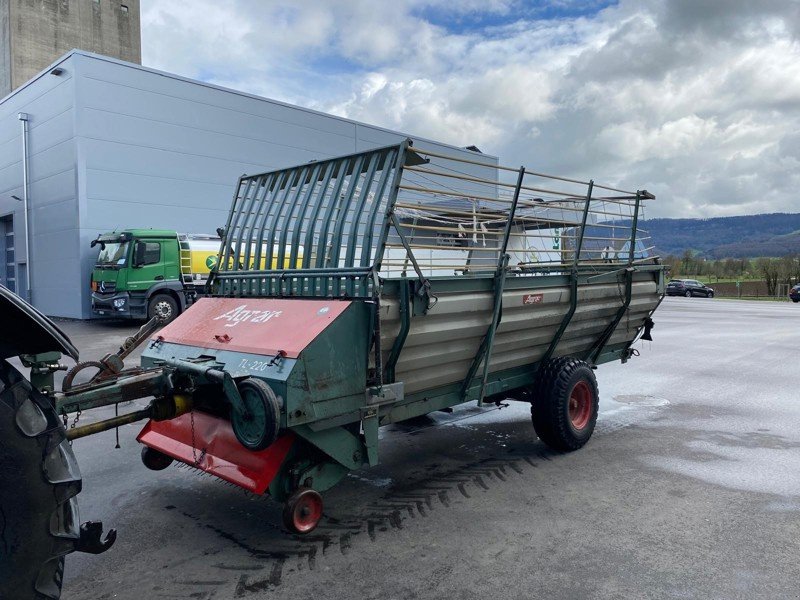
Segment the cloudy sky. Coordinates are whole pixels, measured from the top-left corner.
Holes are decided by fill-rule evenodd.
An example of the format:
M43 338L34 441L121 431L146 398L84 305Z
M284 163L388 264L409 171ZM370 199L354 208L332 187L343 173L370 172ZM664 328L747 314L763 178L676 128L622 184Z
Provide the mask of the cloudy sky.
M772 212L800 212L800 3L796 0L651 0L611 2L603 0L537 2L510 0L142 0L143 63L148 66L460 146L475 144L485 152L499 156L501 163L653 191L658 197L646 215L706 217Z

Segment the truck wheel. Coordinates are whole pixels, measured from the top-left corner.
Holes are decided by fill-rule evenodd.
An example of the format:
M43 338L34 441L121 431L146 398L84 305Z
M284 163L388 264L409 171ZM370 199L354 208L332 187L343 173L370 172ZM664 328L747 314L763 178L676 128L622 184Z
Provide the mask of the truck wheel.
M260 379L250 377L240 381L237 385L240 395L248 413L246 417L240 416L238 412L232 410L231 417L232 428L237 439L242 445L251 450L256 451L264 449L271 445L278 437L280 422L280 402L269 385Z
M552 449L563 452L573 451L582 447L590 438L595 427L598 411L599 397L596 379L593 371L587 363L578 359L567 357L552 359L540 369L532 390L532 405L531 409L534 428L539 438Z
M178 314L179 310L177 302L171 295L161 293L153 296L148 303L148 320L154 317L158 317L163 324L170 323Z
M0 527L3 542L0 546L0 598L60 598L65 555L74 551L80 537L78 509L76 496L81 489L82 481L75 457L67 440L64 429L50 401L31 386L20 373L5 361L0 361L0 506Z

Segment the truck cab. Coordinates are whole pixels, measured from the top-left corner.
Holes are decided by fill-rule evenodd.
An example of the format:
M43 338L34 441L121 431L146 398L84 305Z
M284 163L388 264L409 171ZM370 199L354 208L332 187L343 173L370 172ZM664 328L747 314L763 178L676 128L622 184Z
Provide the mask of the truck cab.
M187 236L180 236L173 230L131 229L125 231L102 234L92 241L92 247L99 246L99 251L92 273L91 282L93 315L100 317L146 319L158 316L167 321L171 320L183 311L192 301L205 282L209 268L202 274L192 272L195 258L189 255ZM206 235L208 248L206 254L210 256L215 255L219 245L219 239Z

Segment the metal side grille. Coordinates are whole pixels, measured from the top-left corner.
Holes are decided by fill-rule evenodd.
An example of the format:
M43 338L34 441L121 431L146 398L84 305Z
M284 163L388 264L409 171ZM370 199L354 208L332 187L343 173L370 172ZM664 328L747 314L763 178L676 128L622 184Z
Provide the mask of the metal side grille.
M380 260L388 233L388 217L397 195L397 187L403 166L420 164L424 161L408 149L408 141L400 144L342 157L309 163L305 165L240 178L225 230L225 241L220 253L214 294L228 296L283 296L370 297L373 292L375 266Z

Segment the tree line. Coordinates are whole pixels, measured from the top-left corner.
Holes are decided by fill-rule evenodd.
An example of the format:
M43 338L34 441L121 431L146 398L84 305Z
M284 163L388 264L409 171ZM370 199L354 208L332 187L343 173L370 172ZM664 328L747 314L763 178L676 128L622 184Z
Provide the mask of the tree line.
M800 253L777 258L762 257L753 259L743 258L708 259L700 257L688 250L679 256L671 254L663 257L663 263L670 267L669 275L673 278L685 277L714 279L718 281L722 279L743 280L763 280L767 287L768 295L776 295L779 284L786 284L792 286L800 282Z

